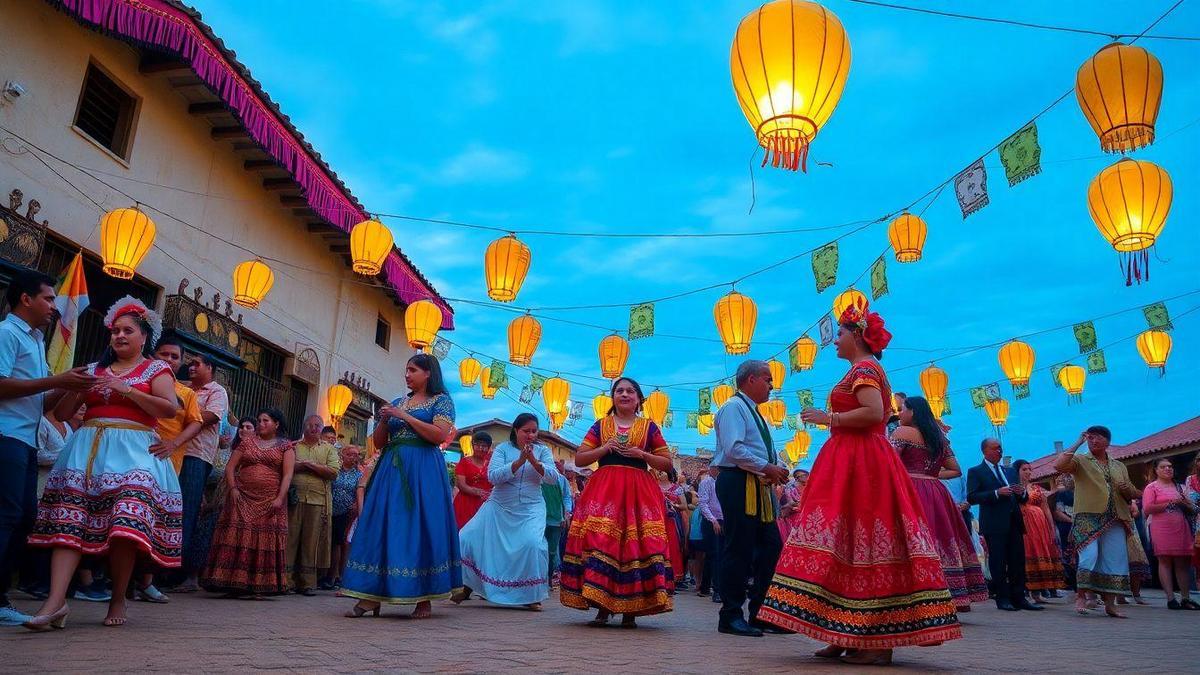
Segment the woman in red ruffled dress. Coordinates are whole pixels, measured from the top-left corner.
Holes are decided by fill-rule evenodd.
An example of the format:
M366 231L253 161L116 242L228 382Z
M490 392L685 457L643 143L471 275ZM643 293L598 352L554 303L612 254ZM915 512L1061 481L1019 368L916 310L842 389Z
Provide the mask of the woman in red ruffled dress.
M836 345L838 356L852 363L850 370L830 394L830 412L806 408L801 415L805 422L830 426L831 436L815 461L800 509L799 525L794 529L778 561L775 576L757 618L829 643L817 656L842 657L845 662L861 665L889 664L894 646L930 645L961 637L961 630L937 551L917 494L903 463L884 435L892 390L878 361L891 338L879 316L851 306L842 314Z

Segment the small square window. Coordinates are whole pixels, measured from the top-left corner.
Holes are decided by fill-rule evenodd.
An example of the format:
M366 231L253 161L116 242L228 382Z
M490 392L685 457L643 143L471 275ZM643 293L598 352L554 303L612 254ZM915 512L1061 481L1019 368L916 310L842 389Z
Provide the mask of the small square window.
M138 100L134 96L107 74L94 64L89 64L85 77L74 122L75 127L122 159L127 159L132 145L133 130Z
M389 322L380 315L377 318L375 337L375 343L385 350L389 350L390 344L391 328Z

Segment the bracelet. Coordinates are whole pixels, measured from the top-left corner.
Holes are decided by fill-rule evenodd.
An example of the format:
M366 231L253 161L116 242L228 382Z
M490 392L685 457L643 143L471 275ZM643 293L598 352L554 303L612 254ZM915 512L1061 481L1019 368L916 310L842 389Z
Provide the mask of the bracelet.
M829 426L831 427L837 426L838 412L830 412L830 422Z

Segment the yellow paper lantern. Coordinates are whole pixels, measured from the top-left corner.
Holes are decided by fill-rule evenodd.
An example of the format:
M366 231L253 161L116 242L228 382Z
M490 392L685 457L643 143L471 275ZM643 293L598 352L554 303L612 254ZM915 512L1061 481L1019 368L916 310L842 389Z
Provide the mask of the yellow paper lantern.
M1024 342L1017 340L1013 340L1003 346L999 351L999 363L1005 375L1014 387L1027 385L1034 369L1035 359L1035 353L1031 346Z
M697 420L698 424L703 423L705 426L712 427L714 423L714 414L710 413L697 414Z
M850 67L851 57L848 37L838 18L819 4L802 0L776 0L763 5L743 18L737 29L731 49L731 75L737 100L759 143L766 151L763 163L791 170L805 170L809 145L832 114L841 96Z
M613 406L613 399L607 394L602 392L593 398L592 402L594 417L597 421L602 419L608 415Z
M773 390L778 391L782 389L786 375L786 366L781 362L775 359L771 359L768 363L772 379L772 386Z
M554 414L567 410L569 395L570 397L570 383L558 376L547 379L543 384L542 392L544 402L548 413Z
M727 384L721 384L713 388L712 393L712 399L718 409L722 406L734 395L735 391L733 387Z
M539 322L529 314L513 319L508 328L509 359L514 365L527 366L531 364L533 355L536 350L541 338L541 327Z
M513 235L494 240L487 248L485 254L485 277L487 284L489 298L501 302L510 302L515 299L528 272L531 261L531 249Z
M459 439L460 448L464 457L470 457L473 453L473 449L472 445L473 441L473 437L469 434L464 434Z
M817 342L805 334L795 342L796 365L800 371L812 370L819 347Z
M760 413L767 422L772 426L776 428L781 428L786 418L786 404L780 399L772 399L757 405L757 407Z
M712 430L712 426L711 419L706 423L703 415L698 418L698 430L699 434L703 436L707 436Z
M407 340L411 347L415 349L424 349L431 348L441 327L443 316L439 307L429 300L418 300L409 305L405 312L405 325Z
M560 431L563 427L568 416L568 411L565 409L557 412L550 412L549 416L551 423L551 427L553 431Z
M156 235L156 228L154 222L138 208L119 208L106 213L100 220L100 247L104 273L119 279L132 279L138 267L152 246Z
M894 251L895 259L901 263L908 263L917 261L921 259L927 233L927 224L919 217L905 212L889 224L889 240Z
M1153 143L1155 136L1155 124L1161 101L1163 85L1163 71L1158 59L1141 47L1113 42L1102 48L1078 69L1075 89L1079 104L1086 118L1099 138L1102 150L1106 152L1129 152Z
M1091 183L1088 190L1088 205L1091 216L1100 232L1121 257L1122 266L1126 273L1126 285L1149 278L1149 252L1164 228L1173 200L1172 182L1167 172L1157 165L1147 161L1124 158L1103 170Z
M1156 330L1147 330L1139 335L1136 343L1139 354L1150 368L1158 368L1161 374L1165 372L1165 366L1170 354L1172 346L1172 338L1167 332Z
M867 298L862 292L854 288L850 288L837 295L834 301L833 306L835 320L840 320L845 310L852 306L865 313L869 305Z
M922 390L926 398L931 404L936 400L944 400L948 384L948 374L942 369L933 364L931 364L919 374L919 382Z
M1068 393L1069 401L1077 401L1081 400L1086 378L1086 371L1083 367L1076 365L1067 365L1060 370L1058 375L1059 381L1062 386Z
M807 430L803 429L798 429L794 435L793 440L797 445L798 451L798 458L793 460L793 462L807 458L811 444L811 436Z
M645 400L643 404L643 410L646 416L657 424L660 428L663 426L670 402L668 395L660 390L656 389Z
M339 383L331 386L327 392L327 405L329 414L334 426L338 427L342 418L345 414L353 398L353 392L345 385Z
M378 220L373 218L358 223L352 228L350 236L350 245L352 264L352 270L356 273L370 276L374 276L379 274L385 261L393 246L394 240L391 230Z
M757 309L755 304L749 297L734 291L732 291L717 302L714 308L714 317L718 332L725 346L726 352L731 355L748 354L757 319Z
M1003 398L986 401L984 405L984 409L994 428L998 431L1002 430L1006 422L1009 412L1009 403Z
M479 379L483 368L481 363L473 357L467 357L460 362L459 371L461 383L464 388L471 388L475 386Z
M602 339L599 345L599 359L602 376L609 379L614 379L621 376L626 365L629 354L629 345L627 341L618 335L613 334Z
M946 399L943 398L939 399L927 399L931 409L932 414L939 419L942 417L946 407Z
M491 383L491 371L490 366L483 368L479 379L481 390L481 397L488 400L494 399L495 395L498 390L498 387L493 387Z
M274 274L270 267L260 260L251 260L242 262L236 266L232 274L233 292L233 302L243 307L251 309L256 309L272 287L274 282Z

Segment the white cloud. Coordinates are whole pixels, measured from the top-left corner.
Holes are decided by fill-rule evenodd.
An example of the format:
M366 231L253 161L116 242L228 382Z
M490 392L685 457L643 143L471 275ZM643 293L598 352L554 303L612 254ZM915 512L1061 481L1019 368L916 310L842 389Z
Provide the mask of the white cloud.
M525 177L529 172L529 162L525 155L513 151L495 148L480 144L471 144L461 152L445 160L435 173L435 179L446 184L481 183L501 183L517 181Z

